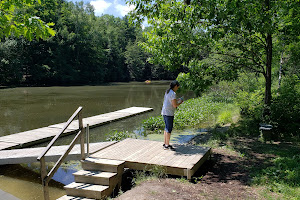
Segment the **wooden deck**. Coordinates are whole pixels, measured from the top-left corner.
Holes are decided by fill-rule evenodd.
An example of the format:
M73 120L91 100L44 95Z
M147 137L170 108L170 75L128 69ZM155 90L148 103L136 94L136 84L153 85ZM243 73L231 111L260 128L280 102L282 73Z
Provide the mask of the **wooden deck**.
M51 140L56 134L58 134L63 127L65 123L58 123L60 124L49 125L51 126L36 129L27 131L5 136L0 137L0 150L20 148L28 147L29 146L43 142ZM86 118L83 119L83 124L85 128L88 123L91 128L112 122L143 113L148 112L153 110L152 108L138 107L131 107L128 108L112 112L99 115ZM65 135L74 133L75 130L78 129L78 121L74 120L70 125L64 132Z
M0 151L0 165L11 164L28 163L37 162L37 157L44 151L45 147L39 147L37 148L28 148L20 149L8 150L4 150ZM61 146L53 146L46 155L45 158L47 162L51 161L55 161L56 162L61 155L67 150L68 146L69 145L65 145ZM89 150L91 154L96 152L107 147L116 143L117 142L100 142L98 143L91 143L89 147ZM65 160L65 161L70 160L80 160L81 158L81 152L80 145L76 144L70 153Z
M100 158L125 161L125 167L132 169L141 170L152 167L156 165L161 166L165 168L167 173L174 175L185 176L189 179L209 157L211 153L211 148L207 147L196 146L190 145L174 144L175 150L163 150L163 143L161 142L147 140L133 139L125 139L106 148L91 155L90 157L96 158Z

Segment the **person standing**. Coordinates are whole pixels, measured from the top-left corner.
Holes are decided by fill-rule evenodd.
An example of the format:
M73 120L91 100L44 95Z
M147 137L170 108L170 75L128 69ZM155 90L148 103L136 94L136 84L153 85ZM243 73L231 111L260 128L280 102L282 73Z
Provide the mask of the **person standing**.
M166 151L166 149L172 149L173 151L174 147L173 146L169 144L172 130L173 128L174 117L174 113L176 109L183 101L182 99L177 99L176 96L176 92L180 86L178 81L176 80L175 80L171 82L170 85L169 89L167 89L164 96L164 100L162 109L161 113L163 117L165 125L164 136L164 142L163 147Z

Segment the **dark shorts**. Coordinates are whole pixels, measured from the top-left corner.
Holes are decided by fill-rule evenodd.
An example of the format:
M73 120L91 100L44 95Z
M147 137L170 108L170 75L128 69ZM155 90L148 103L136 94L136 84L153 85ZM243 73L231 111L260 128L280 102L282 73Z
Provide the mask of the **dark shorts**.
M165 130L167 133L171 133L173 128L173 126L174 116L169 116L163 115L164 120L165 124Z

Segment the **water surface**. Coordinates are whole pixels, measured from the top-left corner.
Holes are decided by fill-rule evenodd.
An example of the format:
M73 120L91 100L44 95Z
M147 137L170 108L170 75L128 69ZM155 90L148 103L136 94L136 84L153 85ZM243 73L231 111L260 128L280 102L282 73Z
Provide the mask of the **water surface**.
M122 130L133 131L137 133L141 130L141 122L151 116L156 116L160 114L165 90L168 88L168 82L153 82L149 84L134 82L129 83L116 83L104 86L53 87L29 87L5 89L0 89L0 136L8 135L20 132L43 127L58 123L65 122L79 106L83 106L83 117L88 117L118 110L134 106L151 107L154 111L107 124L90 130L90 142L98 142L105 141L108 134L116 130L120 131ZM39 174L25 170L28 168L34 171L38 171L38 165L34 164L28 164L25 169L19 165L5 166L0 166L0 189L10 193L19 198L24 200L39 199L43 199L42 187L40 183ZM73 162L67 167L61 167L54 176L53 179L61 183L54 183L50 189L51 199L55 199L60 196L64 195L63 184L67 184L73 181L72 173L77 170L79 162ZM69 144L73 137L69 135L59 140L55 145ZM24 174L23 169L27 175L17 176L17 174ZM37 146L47 146L46 142ZM184 96L188 98L189 94Z

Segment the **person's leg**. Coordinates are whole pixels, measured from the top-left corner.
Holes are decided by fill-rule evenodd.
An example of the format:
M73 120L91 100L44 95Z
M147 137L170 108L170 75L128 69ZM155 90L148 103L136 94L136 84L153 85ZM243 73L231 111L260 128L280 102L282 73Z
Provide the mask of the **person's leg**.
M167 141L167 133L164 129L164 145L166 145Z
M170 141L171 133L165 132L166 134L165 139L166 137L165 145L167 146L171 145L169 143Z
M164 133L164 149L167 149L169 147L170 143L171 131L172 133L173 125L174 117L172 116L164 116L164 120L166 127Z
M163 146L165 146L167 141L167 131L166 131L168 126L167 122L168 124L167 120L167 116L163 115L164 122L165 124L164 137L164 142Z

